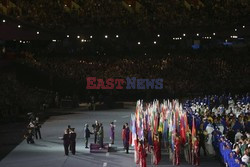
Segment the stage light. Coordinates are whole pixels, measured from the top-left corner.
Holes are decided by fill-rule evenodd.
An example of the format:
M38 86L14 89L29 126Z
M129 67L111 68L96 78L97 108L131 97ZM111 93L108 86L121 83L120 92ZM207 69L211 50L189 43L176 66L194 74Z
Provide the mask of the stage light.
M55 38L54 40L53 38L52 42L56 42Z
M39 35L39 31L37 31L37 35Z
M179 39L182 40L181 36Z
M81 42L84 42L84 39L81 39Z
M21 28L21 25L18 25L18 28Z
M108 37L108 35L105 35L106 40Z
M216 34L217 33L213 33L214 37Z
M79 39L80 37L78 34L77 38Z
M153 43L156 44L158 42L154 41Z
M183 36L185 37L186 35L184 32Z
M22 43L22 40L18 41L21 43Z
M3 20L1 21L4 23L7 21Z
M90 38L92 39L93 37L91 34Z
M198 36L199 36L199 33L195 34Z
M242 25L243 29L245 28L244 24L243 27Z
M136 43L139 45L142 43L140 42Z
M71 36L67 35L67 39L68 38Z
M119 38L119 35L116 35L116 38Z
M158 34L157 37L160 37L160 34Z

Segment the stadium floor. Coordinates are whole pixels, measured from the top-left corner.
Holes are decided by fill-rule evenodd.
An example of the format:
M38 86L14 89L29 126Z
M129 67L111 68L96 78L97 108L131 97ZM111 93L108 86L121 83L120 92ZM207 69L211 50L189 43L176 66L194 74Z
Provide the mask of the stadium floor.
M130 154L126 154L122 149L122 144L121 133L122 125L130 120L130 113L134 113L134 109L115 109L117 110L93 111L78 111L68 115L53 116L44 123L41 130L42 136L42 140L35 140L35 144L27 144L25 140L23 141L4 158L0 163L0 167L135 167L133 149L130 150ZM98 120L103 123L104 129L104 142L109 142L109 123L114 120L116 127L115 132L115 144L120 151L107 153L89 153L89 149L85 149L83 135L84 124L88 123L90 125L90 129L95 120ZM64 156L62 140L59 139L68 125L76 129L77 136L76 155ZM209 157L201 157L201 167L217 167L221 166L219 162L213 158ZM163 154L161 162L158 166L172 166L171 162L168 160L168 156ZM180 166L185 167L192 166L183 161ZM147 158L147 166L150 166L150 155ZM89 142L93 142L93 137L92 135Z

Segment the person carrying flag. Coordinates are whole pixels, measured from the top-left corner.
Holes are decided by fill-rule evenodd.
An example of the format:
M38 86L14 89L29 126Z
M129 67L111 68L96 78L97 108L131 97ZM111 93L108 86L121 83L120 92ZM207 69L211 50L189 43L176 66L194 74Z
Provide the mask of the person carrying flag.
M160 135L156 134L154 136L154 142L153 149L154 153L153 151L154 157L154 163L153 161L154 165L158 165L161 159L161 146L159 138L159 136Z
M193 148L194 146L193 150L194 152L193 156L194 154L194 164L195 166L199 166L200 164L200 156L199 145L199 141L198 137L195 137L194 139L194 143Z
M147 156L146 151L144 147L143 140L141 140L137 143L139 143L138 147L139 149L139 161L140 167L146 167L147 166L146 163L146 158Z
M181 142L179 136L176 134L174 145L174 158L173 156L174 160L174 165L180 165L180 148Z

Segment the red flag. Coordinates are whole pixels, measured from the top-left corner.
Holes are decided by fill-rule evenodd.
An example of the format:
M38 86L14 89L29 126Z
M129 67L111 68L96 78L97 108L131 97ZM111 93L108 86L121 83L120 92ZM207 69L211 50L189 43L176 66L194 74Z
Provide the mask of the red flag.
M184 121L184 117L182 114L180 124L180 132L181 140L182 144L185 144L186 140L186 133L185 135L186 131L185 133Z

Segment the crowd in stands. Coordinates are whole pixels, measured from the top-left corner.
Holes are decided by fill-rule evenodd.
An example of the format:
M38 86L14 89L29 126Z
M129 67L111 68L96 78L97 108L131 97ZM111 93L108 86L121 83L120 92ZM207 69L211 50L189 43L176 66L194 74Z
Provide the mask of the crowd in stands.
M117 58L106 56L96 58L94 57L57 57L35 56L24 59L26 63L42 71L47 71L48 73L56 75L57 77L64 78L71 80L82 85L86 82L86 77L92 76L100 78L124 78L128 77L147 78L164 78L164 88L175 94L181 93L183 95L200 92L207 93L222 91L233 91L237 89L248 89L249 78L248 59L243 52L238 53L232 50L218 51L213 50L204 55L204 52L200 54L198 53L172 54L159 58L155 58L151 56L144 56L135 58L131 57L121 58Z
M191 117L195 116L196 124L196 128L203 134L200 136L205 136L206 147L204 151L210 153L214 154L228 167L249 167L250 165L249 153L250 149L250 121L249 117L250 109L250 97L248 93L245 95L240 96L238 95L232 96L231 94L218 96L217 95L207 96L203 98L196 98L192 100L188 100L185 104L185 106L188 110L189 116L187 117ZM192 121L192 118L188 120Z
M232 0L219 0L215 1L203 0L164 1L140 0L130 6L134 10L128 10L123 4L127 2L112 0L108 1L104 0L80 1L72 0L74 1L50 1L46 0L30 1L21 1L11 0L21 10L13 10L7 14L21 20L34 23L47 28L61 30L71 29L75 27L86 27L105 28L113 30L114 29L132 28L132 30L163 30L170 27L207 26L230 25L235 25L246 22L248 20L250 11L250 5L249 1L245 0L236 1ZM70 9L65 11L65 7Z

